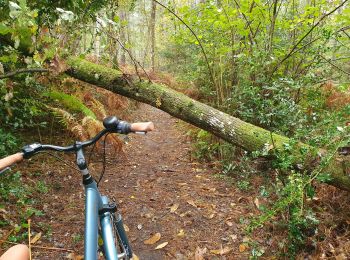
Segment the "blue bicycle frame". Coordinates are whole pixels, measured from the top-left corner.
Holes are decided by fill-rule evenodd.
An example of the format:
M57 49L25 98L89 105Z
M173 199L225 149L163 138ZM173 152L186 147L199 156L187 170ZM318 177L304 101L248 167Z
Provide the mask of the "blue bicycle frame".
M83 182L85 189L86 202L85 205L85 223L84 246L84 259L89 260L98 260L98 238L99 234L98 229L100 226L103 243L104 255L107 260L116 260L133 256L125 233L121 216L117 213L117 219L115 219L114 212L116 211L116 207L114 204L110 204L107 197L100 194L96 182L89 173L85 160L82 149L77 150L77 163L79 168L83 175ZM118 240L119 243L124 252L118 253L115 240ZM116 238L113 234L117 234Z

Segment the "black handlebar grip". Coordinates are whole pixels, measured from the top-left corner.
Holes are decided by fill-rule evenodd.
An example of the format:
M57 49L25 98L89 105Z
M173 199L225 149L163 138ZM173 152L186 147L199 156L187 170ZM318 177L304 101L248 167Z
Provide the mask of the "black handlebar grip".
M24 159L27 159L33 156L33 155L41 150L42 146L40 143L32 143L34 144L27 145L22 148L23 156Z

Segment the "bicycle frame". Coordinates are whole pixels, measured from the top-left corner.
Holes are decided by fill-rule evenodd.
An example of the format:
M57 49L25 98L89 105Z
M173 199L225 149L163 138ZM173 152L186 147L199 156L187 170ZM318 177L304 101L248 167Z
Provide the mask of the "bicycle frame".
M85 194L86 198L85 205L85 218L84 251L84 259L90 260L94 260L98 259L98 230L99 222L101 227L104 250L106 259L117 260L118 256L113 235L113 224L111 221L111 217L109 212L104 213L100 216L98 212L102 209L104 204L108 204L108 198L101 195L94 180L89 184L85 185Z
M82 149L77 150L77 163L79 168L83 175L83 183L85 190L85 220L84 243L84 259L89 260L98 260L98 227L100 226L105 256L107 260L117 260L126 256L131 251L126 237L122 222L121 216L118 213L117 226L117 230L120 241L125 251L118 255L115 239L113 235L113 228L112 212L116 210L116 205L110 206L107 196L102 196L99 191L96 182L89 173L85 160ZM128 250L125 250L126 246Z

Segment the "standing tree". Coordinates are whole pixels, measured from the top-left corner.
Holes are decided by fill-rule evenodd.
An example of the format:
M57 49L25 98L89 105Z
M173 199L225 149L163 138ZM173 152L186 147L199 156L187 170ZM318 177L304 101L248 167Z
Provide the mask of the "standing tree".
M156 5L157 5L155 1L152 1L151 14L150 26L149 26L151 41L151 68L154 73L155 70L155 32L156 14Z

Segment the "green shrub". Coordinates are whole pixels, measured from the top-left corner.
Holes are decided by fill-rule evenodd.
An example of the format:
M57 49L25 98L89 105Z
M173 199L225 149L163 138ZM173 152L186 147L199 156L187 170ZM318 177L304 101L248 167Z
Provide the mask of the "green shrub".
M18 140L14 135L10 133L5 131L5 130L0 128L0 158L4 157L16 151L17 148L18 150Z

